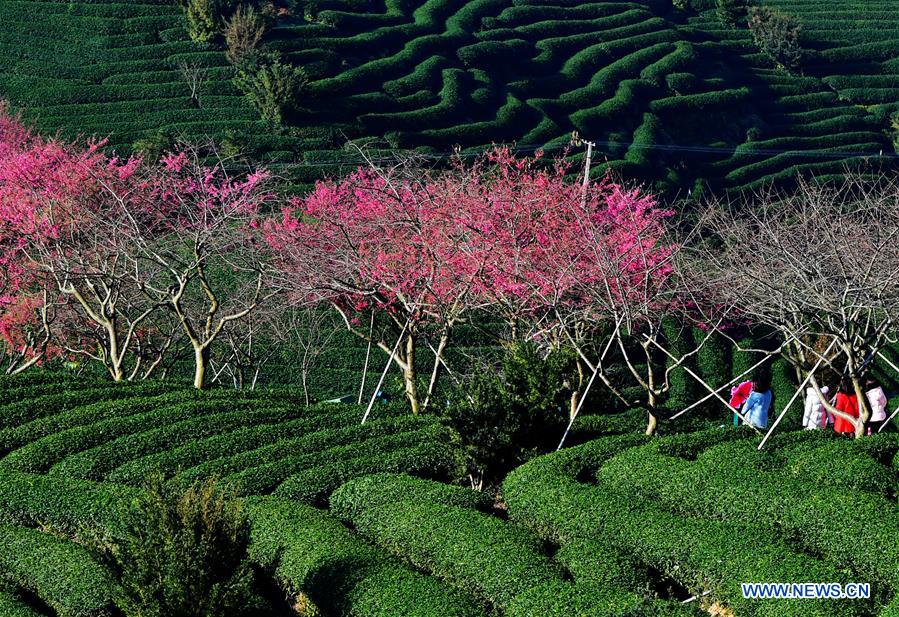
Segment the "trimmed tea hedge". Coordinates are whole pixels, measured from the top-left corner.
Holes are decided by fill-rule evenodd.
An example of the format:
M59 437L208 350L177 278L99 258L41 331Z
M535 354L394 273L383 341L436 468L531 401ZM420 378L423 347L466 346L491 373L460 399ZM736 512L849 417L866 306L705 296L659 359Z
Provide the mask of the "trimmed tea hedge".
M751 454L746 448L741 448L742 457L734 457L734 448L726 447L727 455L717 457L710 465L706 459L693 462L653 453L652 446L626 451L605 464L597 473L601 485L644 500L652 500L677 513L736 522L755 520L754 528L784 529L809 549L842 565L851 566L858 573L899 589L899 544L895 540L899 531L899 515L890 500L870 494L822 487L780 474L749 468L741 461ZM853 543L846 542L847 537L858 538Z
M30 529L0 523L0 574L20 587L33 593L52 608L61 617L102 617L115 615L113 602L114 584L107 571L95 561L84 548L69 541Z
M547 538L563 544L598 537L607 539L621 550L670 577L694 592L712 590L712 597L729 605L743 615L859 615L867 612L864 603L840 603L805 600L749 601L742 598L739 583L749 581L844 581L848 578L843 571L827 563L793 551L774 534L753 525L751 534L746 533L745 523L695 519L673 515L647 501L640 501L605 484L598 487L580 483L575 479L604 466L609 459L635 443L626 437L612 437L536 459L509 474L503 486L511 518ZM681 439L674 449L686 449L691 439ZM709 436L693 436L694 444Z
M6 617L46 617L46 613L42 613L28 604L22 596L21 591L13 585L0 580L0 613Z
M562 571L543 554L540 540L525 530L473 510L435 503L402 500L369 507L356 507L350 520L357 531L420 568L501 609L505 609L516 596L547 581L561 580Z
M356 406L336 407L332 405L324 405L314 414L314 408L302 413L299 418L244 428L194 441L160 452L140 457L119 466L107 475L107 480L129 484L138 483L150 473L160 473L165 477L170 477L182 470L201 465L206 462L275 444L282 441L293 440L289 448L300 450L313 450L345 443L347 437L367 434L357 425L364 410ZM380 428L380 419L369 424Z
M477 617L486 614L473 600L435 580L415 572L363 540L325 512L289 500L270 498L251 498L247 503L251 521L250 557L270 572L292 593L302 591L329 614L365 617Z
M380 473L357 478L344 484L332 494L329 502L331 512L341 518L349 520L360 514L365 509L407 499L487 512L493 507L493 501L486 493L403 474Z

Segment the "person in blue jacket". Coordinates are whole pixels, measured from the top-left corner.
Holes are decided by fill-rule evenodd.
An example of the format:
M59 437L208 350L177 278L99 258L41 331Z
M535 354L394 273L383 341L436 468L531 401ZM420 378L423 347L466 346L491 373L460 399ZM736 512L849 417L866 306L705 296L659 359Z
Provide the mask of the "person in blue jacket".
M768 413L772 400L772 393L766 379L760 378L756 378L753 382L752 392L746 400L742 408L742 412L745 419L751 425L761 429L766 428L768 420Z

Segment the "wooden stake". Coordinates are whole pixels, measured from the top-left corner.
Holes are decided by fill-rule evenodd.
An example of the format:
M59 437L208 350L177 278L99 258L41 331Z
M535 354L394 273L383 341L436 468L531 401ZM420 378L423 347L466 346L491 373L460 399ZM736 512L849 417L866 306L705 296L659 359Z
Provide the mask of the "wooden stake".
M878 434L894 419L899 412L899 408L898 406L891 415L883 422L878 430ZM896 371L899 372L899 368L882 353L878 350L877 355L888 364Z
M571 417L564 433L561 439L556 451L559 451L562 447L584 402L597 375L600 367L609 350L614 339L614 334L609 339L604 349L582 396L574 413ZM617 322L615 332L619 328L624 318L620 317Z
M687 366L682 365L684 371L690 375L700 383L704 387L730 411L734 413L745 423L758 433L761 434L761 431L747 422L744 416L738 410L734 410L730 405L729 401L725 400L720 394L709 385L698 375ZM677 358L663 347L657 342L644 334L645 338L659 349L672 360L678 362Z
M814 366L812 370L808 374L777 418L765 435L763 439L757 448L759 451L761 450L792 404L800 394L817 369L818 369L836 342L834 339Z
M369 362L370 355L372 344L374 317L374 311L372 311L367 349L361 382L357 401L357 405L361 405Z
M365 413L360 424L364 425L368 418L378 393L382 385L388 371L392 363L396 353L401 343L406 330L409 324L408 320L403 328L382 372L381 376L375 388Z
M669 420L672 420L701 404L714 396L718 392L725 390L735 384L741 379L772 358L778 352L773 352L754 365L713 392L707 395L669 418Z

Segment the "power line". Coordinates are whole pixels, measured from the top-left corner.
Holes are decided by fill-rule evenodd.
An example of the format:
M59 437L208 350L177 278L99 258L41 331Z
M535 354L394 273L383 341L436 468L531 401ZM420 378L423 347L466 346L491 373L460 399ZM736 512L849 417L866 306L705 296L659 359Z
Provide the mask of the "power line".
M774 156L782 154L791 154L835 159L852 158L874 158L890 160L899 160L899 153L879 151L874 152L811 149L759 148L739 152L751 156ZM675 144L625 142L610 140L596 140L591 142L596 146L658 151L675 153L736 154L740 146L728 147ZM366 162L385 163L396 160L394 157L379 157L367 158L358 157L322 162L298 163L300 162L272 163L265 165L270 168L305 168L332 167L344 165L358 165ZM443 160L451 158L472 158L480 156L489 150L485 148L476 150L439 152L435 153L415 153L415 155L426 160ZM567 147L567 144L540 145L536 144L525 144L512 149L517 153L532 153L538 151L548 152L562 150Z

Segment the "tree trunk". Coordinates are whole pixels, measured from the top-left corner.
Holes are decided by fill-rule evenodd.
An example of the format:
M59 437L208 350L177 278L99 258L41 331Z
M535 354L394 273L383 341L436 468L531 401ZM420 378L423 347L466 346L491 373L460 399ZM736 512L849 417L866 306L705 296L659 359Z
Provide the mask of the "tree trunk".
M303 389L305 406L309 407L310 403L309 392L308 394L307 377L308 371L304 369L301 372L301 380Z
M205 379L209 358L209 347L207 346L194 344L195 360L195 366L194 387L197 389L203 389L205 385Z
M420 408L417 386L417 372L415 366L415 337L411 334L407 334L406 342L405 361L406 365L403 372L405 389L406 396L409 401L413 414L419 414Z
M116 382L124 381L124 371L122 365L123 361L119 347L118 335L114 319L106 322L105 327L108 339L108 354L106 358L107 368L112 378Z
M576 360L577 376L577 384L573 387L570 399L569 420L574 418L577 411L580 400L582 390L585 384L585 375L582 361L579 356Z
M649 341L642 344L645 353L647 364L647 375L646 373L648 420L645 435L650 436L654 435L658 422L656 413L657 401L655 382L655 373L652 354L649 347Z
M851 380L858 400L859 416L858 420L855 426L855 438L860 438L864 436L866 424L870 416L870 412L868 402L859 379L857 376L853 376Z
M649 409L648 412L648 419L647 426L645 431L645 435L650 436L654 435L657 425L658 421L653 409Z

